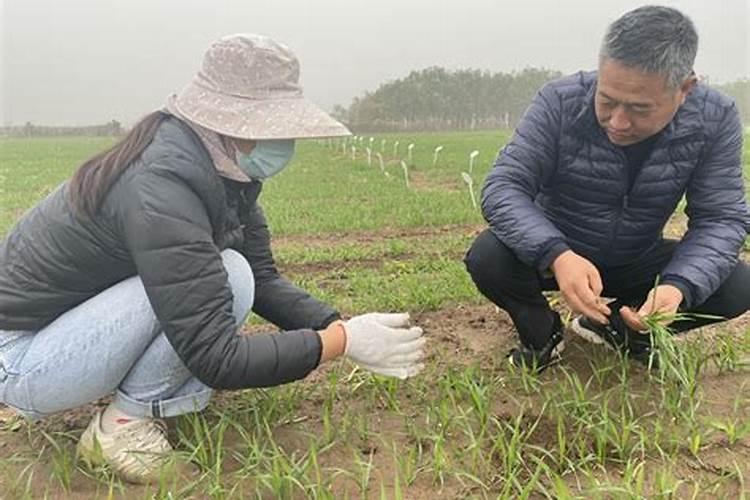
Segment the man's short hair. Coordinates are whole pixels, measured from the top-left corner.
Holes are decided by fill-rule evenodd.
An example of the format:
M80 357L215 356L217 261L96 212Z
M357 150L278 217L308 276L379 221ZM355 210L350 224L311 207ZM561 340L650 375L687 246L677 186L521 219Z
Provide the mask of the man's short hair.
M660 6L644 6L626 13L609 26L600 49L600 59L612 59L624 65L648 73L665 75L667 88L676 89L692 73L698 45L698 35L692 22L689 18L676 9Z

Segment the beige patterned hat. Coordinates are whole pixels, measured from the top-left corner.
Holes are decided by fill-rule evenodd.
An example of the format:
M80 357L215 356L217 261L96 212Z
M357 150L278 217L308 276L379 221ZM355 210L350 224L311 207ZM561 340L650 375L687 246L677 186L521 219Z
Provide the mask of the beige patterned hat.
M348 129L317 106L303 97L299 79L299 63L295 55L288 47L265 36L253 34L238 34L224 37L213 43L205 53L201 68L191 82L178 94L172 97L171 102L183 116L204 127L226 136L251 139L272 139L330 137L351 135Z

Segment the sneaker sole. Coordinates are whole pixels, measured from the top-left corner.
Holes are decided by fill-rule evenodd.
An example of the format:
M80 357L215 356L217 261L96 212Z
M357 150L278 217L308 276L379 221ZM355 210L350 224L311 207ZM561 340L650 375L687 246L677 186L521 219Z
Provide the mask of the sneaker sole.
M580 325L580 318L576 317L571 324L570 327L573 333L574 333L581 338L589 342L594 344L603 345L609 349L615 352L615 349L611 344L607 342L594 332Z
M552 358L554 357L559 358L561 355L565 348L565 341L563 338L553 349L550 356Z
M565 348L565 340L563 339L555 346L550 354L550 361L544 366L547 367L556 363L560 360L561 354ZM521 368L513 362L512 356L508 356L507 359L508 363L515 368Z

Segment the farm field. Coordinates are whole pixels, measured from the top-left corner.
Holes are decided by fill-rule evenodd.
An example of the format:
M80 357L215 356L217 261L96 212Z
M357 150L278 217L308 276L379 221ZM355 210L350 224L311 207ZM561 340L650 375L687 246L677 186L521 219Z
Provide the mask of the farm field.
M498 150L509 139L508 131L368 135L360 139L298 143L294 164L265 186L261 199L274 239L275 257L282 273L349 316L371 311L409 311L428 339L428 359L423 373L407 382L368 375L343 359L326 365L304 380L277 388L218 393L207 411L170 420L168 433L178 452L174 473L148 488L122 483L105 470L89 470L75 460L75 443L100 401L31 425L0 406L0 498L269 498L377 499L550 498L750 498L750 313L727 323L664 340L667 369L652 374L603 348L567 335L563 360L537 377L509 367L504 356L517 340L508 316L479 296L463 266L462 255L485 224L469 193L477 197ZM82 160L111 143L109 138L0 139L0 238L22 213L69 176ZM684 231L686 217L678 211L666 231L676 238ZM248 334L273 327L253 317L245 327ZM746 179L750 178L750 134L746 134L744 162ZM564 311L557 294L548 297ZM749 244L742 257L750 259Z

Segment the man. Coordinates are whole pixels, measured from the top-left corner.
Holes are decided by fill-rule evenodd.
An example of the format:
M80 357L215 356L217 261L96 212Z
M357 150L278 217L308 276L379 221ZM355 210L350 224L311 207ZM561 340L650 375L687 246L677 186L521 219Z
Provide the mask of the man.
M728 98L698 82L692 69L699 39L691 21L675 9L647 5L627 13L610 26L601 46L598 72L581 73L553 81L540 90L516 129L513 139L500 154L484 185L481 208L490 227L478 236L465 258L466 266L481 293L509 313L520 337L520 346L509 353L511 364L541 370L563 350L560 315L551 310L541 291L559 288L569 307L583 317L573 323L573 330L590 340L606 344L644 362L651 356L651 342L642 318L649 313L668 315L683 311L732 318L750 309L750 266L737 259L750 223L745 197L741 162L742 130L736 105ZM662 238L662 229L684 194L687 200L688 230L680 241ZM671 323L673 331L682 331L718 320L703 318Z

